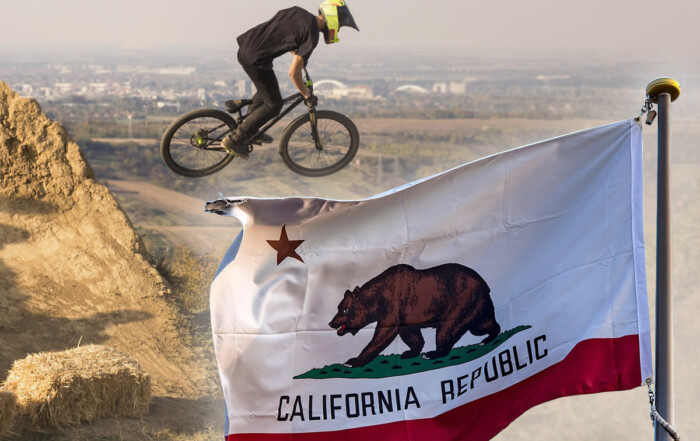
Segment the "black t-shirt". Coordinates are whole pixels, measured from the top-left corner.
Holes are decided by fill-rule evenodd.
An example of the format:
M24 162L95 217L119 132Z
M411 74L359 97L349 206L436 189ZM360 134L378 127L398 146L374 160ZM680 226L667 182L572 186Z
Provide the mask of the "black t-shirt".
M249 30L237 38L242 57L248 63L264 69L273 69L272 60L290 51L296 51L296 54L302 56L306 62L319 41L319 31L316 17L309 12L299 7L292 7L280 11L270 20Z

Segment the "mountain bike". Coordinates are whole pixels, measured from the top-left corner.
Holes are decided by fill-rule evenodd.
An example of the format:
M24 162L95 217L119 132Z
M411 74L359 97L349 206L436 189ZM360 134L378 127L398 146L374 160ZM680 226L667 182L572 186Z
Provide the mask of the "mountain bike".
M228 153L220 143L251 113L243 114L242 109L254 103L250 98L225 101L226 112L216 109L198 109L182 115L167 128L162 138L160 149L162 158L166 165L177 174L189 177L200 177L212 174L227 166L237 155ZM313 177L325 176L338 171L352 161L359 147L359 131L351 119L337 112L326 110L316 110L315 106L308 106L308 112L291 121L284 130L279 143L279 153L286 165L293 171L301 175ZM243 142L251 153L254 145L262 145L261 136L297 106L305 101L300 92L282 100L285 106L280 114L268 122ZM313 84L305 68L304 79L309 90L313 93Z

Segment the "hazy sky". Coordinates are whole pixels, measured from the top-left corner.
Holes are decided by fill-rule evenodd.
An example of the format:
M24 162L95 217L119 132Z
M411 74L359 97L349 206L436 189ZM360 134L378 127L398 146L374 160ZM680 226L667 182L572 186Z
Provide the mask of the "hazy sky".
M452 49L509 49L538 52L569 50L575 51L599 49L601 53L630 53L636 57L647 56L651 59L665 52L680 56L698 56L700 52L700 0L479 0L401 0L349 0L349 5L361 30L343 29L340 34L343 46L357 48L393 48L436 47ZM0 0L0 50L19 46L49 49L57 45L87 49L103 46L130 49L182 48L196 46L235 46L235 36L270 17L278 10L295 4L314 12L321 0L246 0Z

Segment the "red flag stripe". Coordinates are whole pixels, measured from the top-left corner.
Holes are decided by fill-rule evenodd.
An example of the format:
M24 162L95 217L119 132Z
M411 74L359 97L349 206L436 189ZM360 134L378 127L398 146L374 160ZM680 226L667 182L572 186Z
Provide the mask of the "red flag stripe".
M583 341L576 345L564 360L504 390L461 406L433 418L396 422L366 427L329 432L282 434L235 434L227 436L226 441L349 441L380 439L384 441L410 441L436 439L441 441L462 440L477 441L490 439L530 408L547 401L566 396L630 389L639 386L642 382L640 365L639 340L637 334L613 339L594 339Z

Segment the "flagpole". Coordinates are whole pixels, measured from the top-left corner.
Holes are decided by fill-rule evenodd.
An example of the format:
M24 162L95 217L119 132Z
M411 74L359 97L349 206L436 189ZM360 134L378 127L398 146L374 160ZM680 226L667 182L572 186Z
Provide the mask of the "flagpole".
M673 353L673 313L671 281L671 216L670 193L670 105L680 94L680 87L677 81L671 78L657 78L647 85L647 95L653 102L658 104L658 170L657 193L657 249L656 272L656 358L655 363L656 379L655 386L656 408L662 418L672 425L674 420ZM672 436L656 421L655 426L655 441L673 441Z

